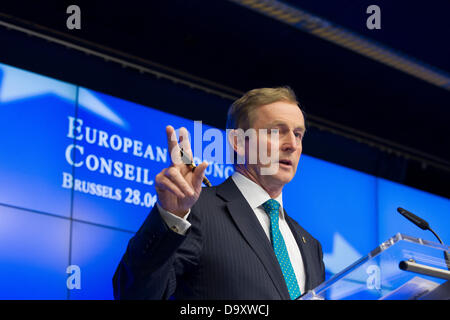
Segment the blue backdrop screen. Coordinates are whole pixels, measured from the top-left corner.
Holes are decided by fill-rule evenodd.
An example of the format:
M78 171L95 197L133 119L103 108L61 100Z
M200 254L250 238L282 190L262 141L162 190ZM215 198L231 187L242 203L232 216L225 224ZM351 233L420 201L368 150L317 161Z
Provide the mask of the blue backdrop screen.
M70 216L71 190L61 188L61 171L66 170L71 170L71 166L65 161L64 156L66 141L65 135L67 130L66 125L62 120L75 115L76 86L4 65L0 65L0 178L0 203L31 209L68 217Z
M170 157L166 141L165 127L169 124L176 128L186 127L190 133L198 136L198 123L131 102L6 65L0 63L0 299L112 299L112 277L129 240L138 229L156 202L154 178L158 172L169 165ZM297 175L284 191L283 196L287 212L322 243L327 276L331 276L373 249L381 242L399 232L434 241L433 236L416 228L396 213L396 207L401 206L422 216L429 221L445 242L450 240L449 200L302 154ZM199 141L191 139L196 162L224 136L221 131L202 124ZM224 156L209 152L203 158L211 163L206 173L213 185L220 183L233 173L232 165L223 163Z

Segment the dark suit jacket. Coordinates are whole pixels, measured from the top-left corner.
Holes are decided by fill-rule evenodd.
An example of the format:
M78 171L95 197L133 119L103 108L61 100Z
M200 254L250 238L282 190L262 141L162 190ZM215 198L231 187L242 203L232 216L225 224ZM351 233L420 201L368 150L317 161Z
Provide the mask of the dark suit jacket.
M269 240L251 208L230 177L221 185L209 188L203 188L200 198L191 210L188 221L192 224L186 235L179 235L168 228L162 219L156 206L152 210L142 226L131 240L113 278L115 299L167 299L171 297L178 299L289 299L289 294L280 267ZM306 292L325 280L321 244L292 219L286 215L287 222L293 233L302 254L306 275Z

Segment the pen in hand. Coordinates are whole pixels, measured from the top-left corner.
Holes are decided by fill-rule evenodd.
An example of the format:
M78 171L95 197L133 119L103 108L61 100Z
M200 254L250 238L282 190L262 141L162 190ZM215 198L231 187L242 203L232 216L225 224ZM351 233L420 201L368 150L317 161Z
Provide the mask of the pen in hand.
M194 173L196 166L193 161L184 154L183 149L184 148L180 148L180 152L183 163L185 163ZM208 187L212 187L212 186L209 180L204 176L202 182Z

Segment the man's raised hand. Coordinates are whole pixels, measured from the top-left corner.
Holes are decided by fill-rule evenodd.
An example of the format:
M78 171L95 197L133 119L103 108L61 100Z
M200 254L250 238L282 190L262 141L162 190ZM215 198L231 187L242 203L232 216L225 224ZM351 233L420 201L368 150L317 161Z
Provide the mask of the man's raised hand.
M175 132L175 129L171 126L167 126L166 131L169 150L171 158L171 165L167 168L163 169L160 173L156 175L155 182L155 188L157 192L159 205L164 209L180 217L184 217L199 198L202 188L202 182L205 170L208 166L208 162L203 162L193 170L186 164L181 156L181 147L186 158L192 159L192 153L187 130L182 127L179 131L180 138L178 143Z

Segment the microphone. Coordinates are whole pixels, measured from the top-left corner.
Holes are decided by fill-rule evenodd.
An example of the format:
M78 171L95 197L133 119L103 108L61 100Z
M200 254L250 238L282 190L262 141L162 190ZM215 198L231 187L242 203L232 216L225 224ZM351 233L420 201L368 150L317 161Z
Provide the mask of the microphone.
M428 222L412 213L398 206L397 211L420 228L423 230L428 230L432 232L433 234L438 240L440 244L444 245L444 244L438 235L430 227ZM450 270L450 256L448 252L444 250L444 258L448 269Z
M406 218L415 224L423 230L430 230L430 226L429 226L428 222L408 211L398 206L397 211L401 214ZM442 244L442 242L440 238L436 235L437 236L440 243Z

